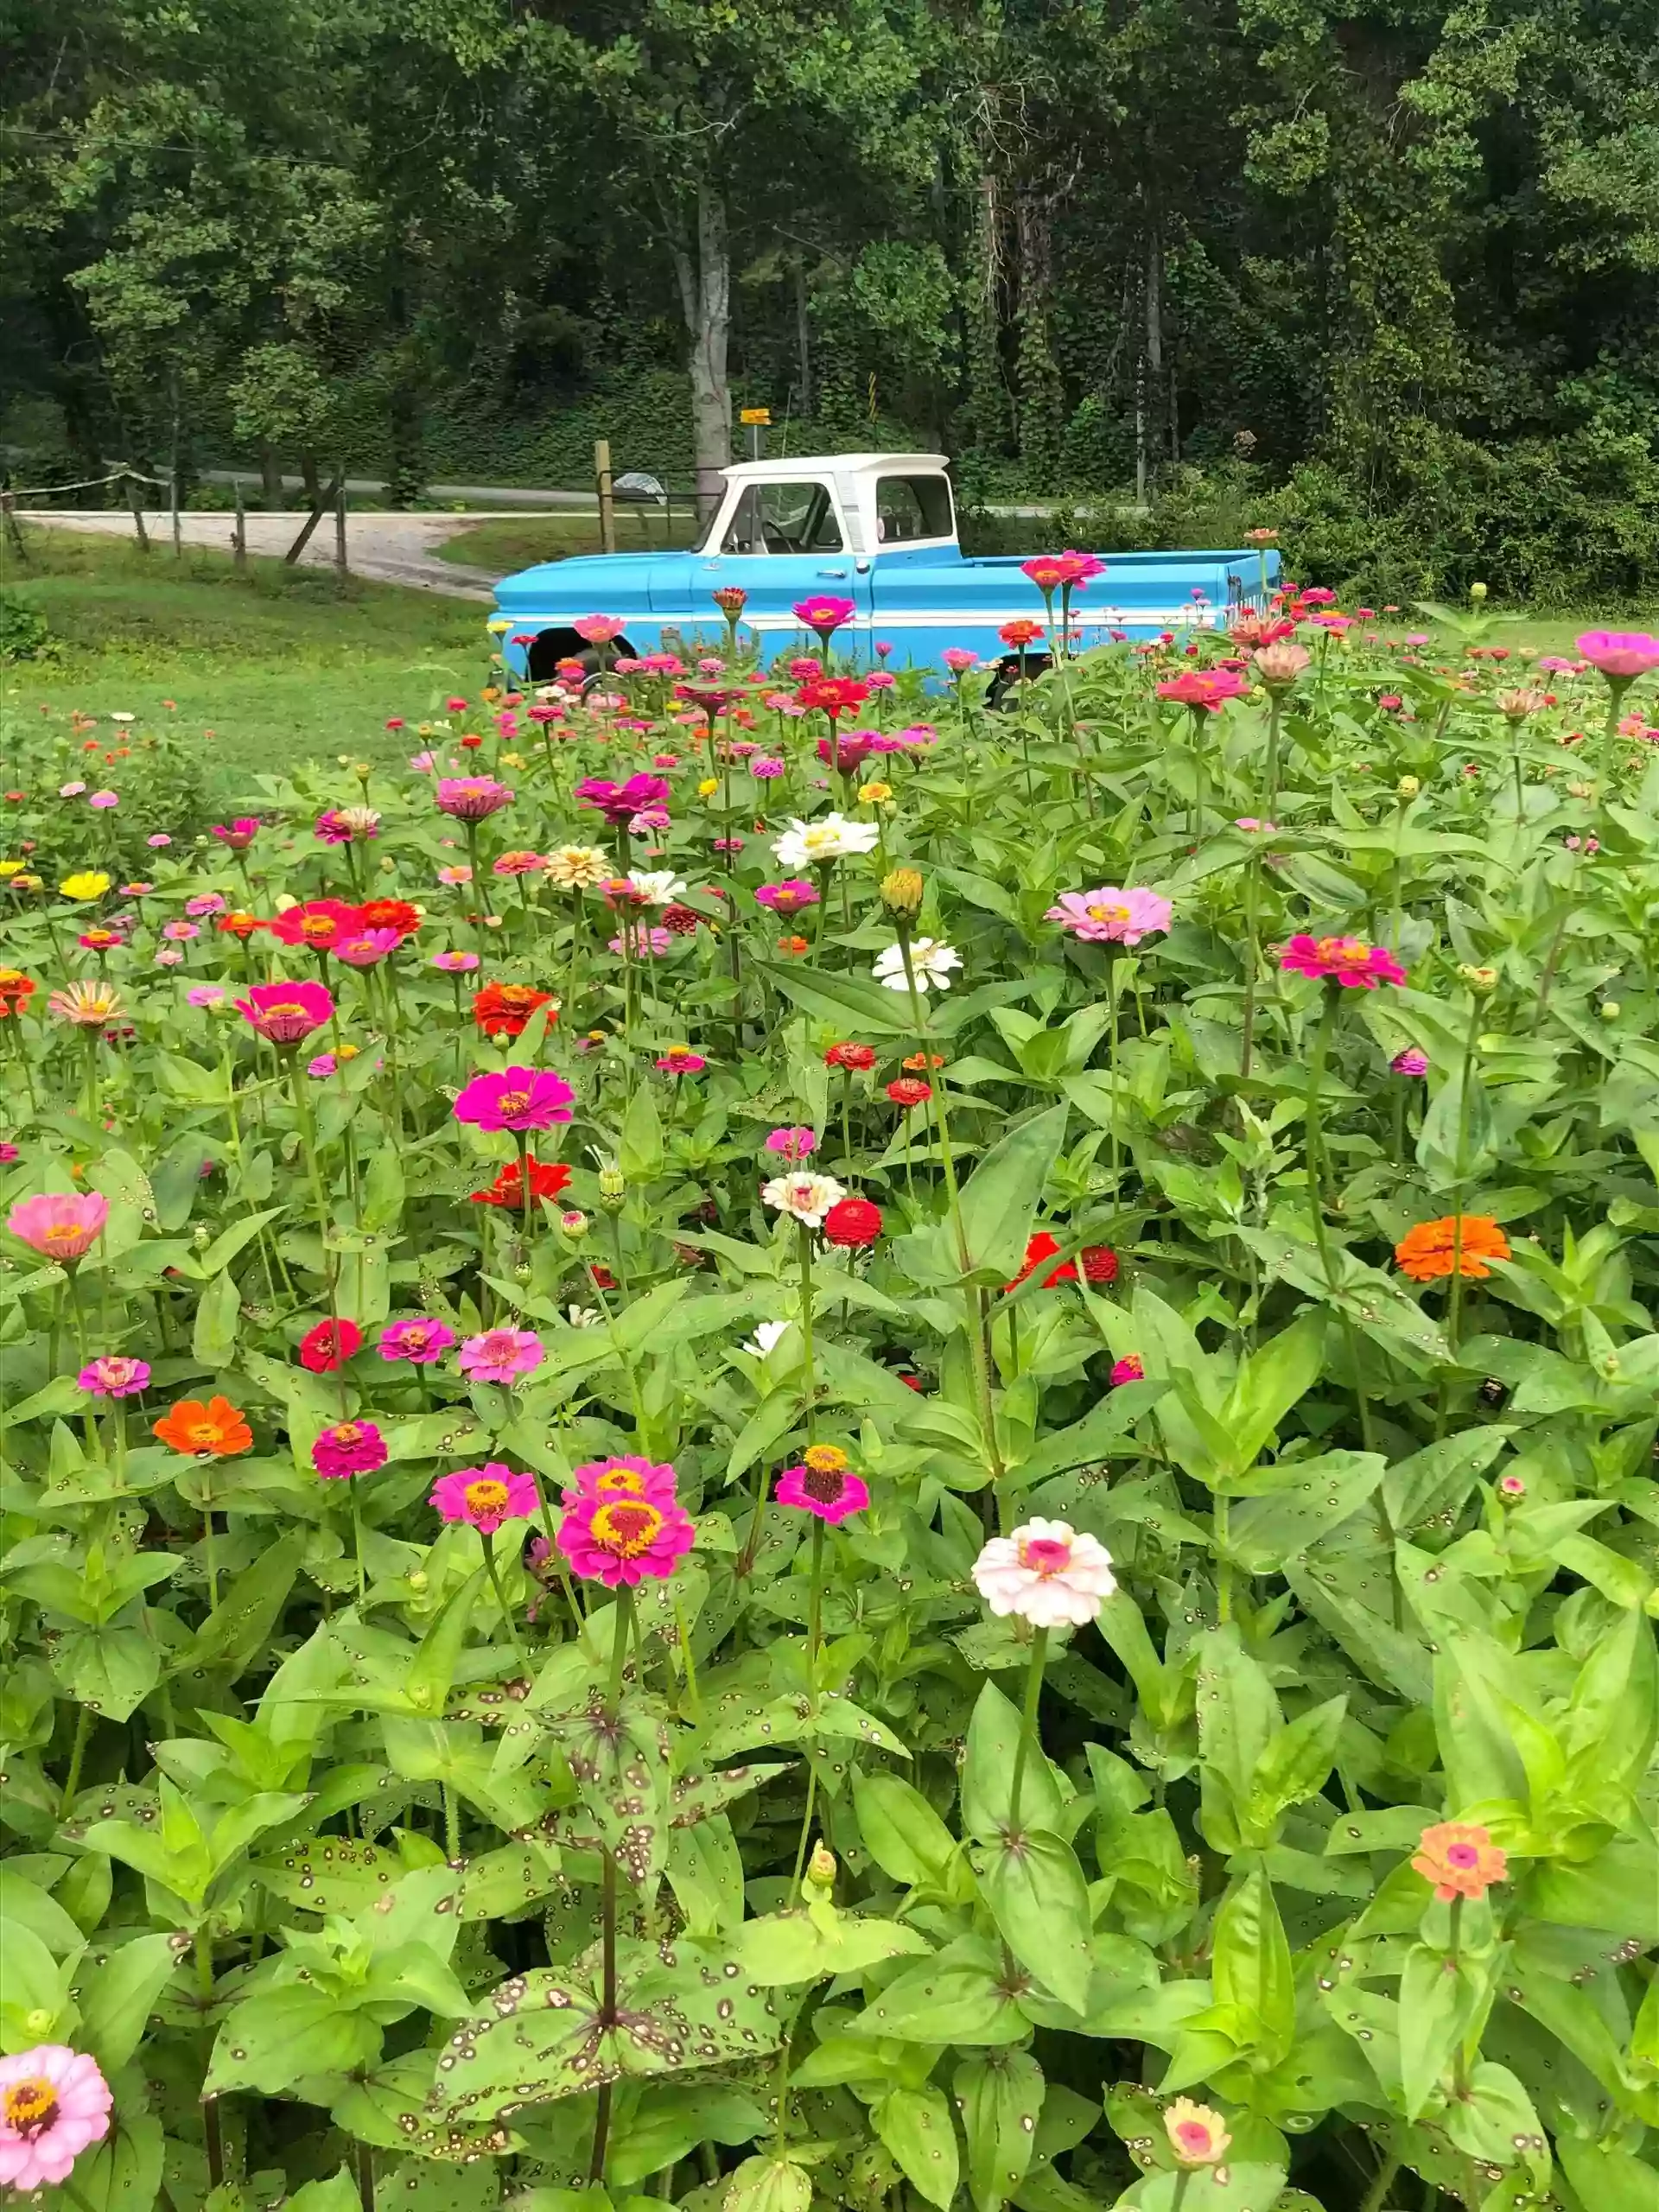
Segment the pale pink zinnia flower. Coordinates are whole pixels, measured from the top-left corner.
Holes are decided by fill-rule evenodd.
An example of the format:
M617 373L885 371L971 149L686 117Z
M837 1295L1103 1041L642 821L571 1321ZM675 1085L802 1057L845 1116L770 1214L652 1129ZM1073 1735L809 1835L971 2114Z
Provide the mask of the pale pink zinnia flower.
M1017 1615L1041 1627L1087 1624L1096 1619L1104 1599L1116 1588L1108 1551L1093 1537L1062 1522L1034 1519L1007 1537L993 1538L982 1548L973 1567L974 1580L994 1615Z
M1172 901L1148 890L1104 886L1090 891L1064 893L1055 906L1046 910L1046 918L1057 922L1083 942L1118 942L1133 948L1146 934L1167 931L1173 917Z
M462 1372L475 1380L510 1384L519 1376L533 1370L544 1358L544 1349L537 1333L497 1327L465 1340L457 1359Z
M67 2181L80 2152L108 2134L112 2094L94 2058L63 2045L45 2044L0 2059L0 2186L22 2193Z

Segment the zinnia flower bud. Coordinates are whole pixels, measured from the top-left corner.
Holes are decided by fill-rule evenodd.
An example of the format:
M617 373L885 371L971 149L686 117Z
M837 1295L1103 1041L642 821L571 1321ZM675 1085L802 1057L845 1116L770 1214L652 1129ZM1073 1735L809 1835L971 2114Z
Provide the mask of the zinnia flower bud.
M900 867L891 871L881 880L879 894L884 909L896 920L912 920L919 914L925 891L924 880L918 870Z
M1459 966L1457 971L1459 978L1473 995L1490 995L1497 987L1498 979L1497 969L1488 966L1477 966L1465 963Z
M1418 795L1421 789L1421 779L1415 776L1407 775L1399 779L1396 786L1396 791L1399 798L1409 799Z
M600 1203L609 1211L620 1210L626 1198L626 1179L619 1166L610 1163L601 1168L597 1179Z

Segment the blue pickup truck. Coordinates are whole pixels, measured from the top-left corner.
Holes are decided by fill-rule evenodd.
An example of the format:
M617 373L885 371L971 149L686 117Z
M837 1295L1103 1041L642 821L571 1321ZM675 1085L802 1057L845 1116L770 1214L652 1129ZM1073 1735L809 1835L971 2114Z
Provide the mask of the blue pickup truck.
M610 651L626 656L715 650L726 632L713 593L735 585L747 594L741 620L765 659L812 639L791 610L798 601L830 595L851 601L856 611L835 637L837 653L868 664L881 640L889 668L925 667L937 675L945 647L972 649L984 668L1010 671L1018 658L998 635L1010 620L1043 617L1043 600L1014 557L969 558L961 552L946 460L937 454L855 454L812 459L767 459L730 466L719 506L694 550L576 557L532 566L497 586L497 613L509 625L505 652L519 678L550 679L560 660L595 658L572 625L592 613L622 619L626 629ZM1109 555L1107 570L1073 601L1073 619L1085 649L1116 631L1146 637L1170 628L1223 626L1244 607L1257 607L1278 568L1277 554L1248 550Z

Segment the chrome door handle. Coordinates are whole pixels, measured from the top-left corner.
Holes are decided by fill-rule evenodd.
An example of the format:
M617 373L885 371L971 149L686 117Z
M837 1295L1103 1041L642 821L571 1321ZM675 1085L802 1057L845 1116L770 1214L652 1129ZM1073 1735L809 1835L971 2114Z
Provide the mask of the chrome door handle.
M845 568L821 568L816 573L820 577L844 579L848 573Z

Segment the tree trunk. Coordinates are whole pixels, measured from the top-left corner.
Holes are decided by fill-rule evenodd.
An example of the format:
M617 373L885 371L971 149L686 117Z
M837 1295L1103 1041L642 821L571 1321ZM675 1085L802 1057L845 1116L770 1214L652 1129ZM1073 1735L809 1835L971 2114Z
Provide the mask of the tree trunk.
M730 254L726 207L720 193L705 185L697 193L695 248L682 237L673 248L673 257L689 339L694 451L699 514L706 521L712 514L723 489L721 473L731 461L731 410L728 365L730 324Z
M813 391L808 301L804 257L796 257L793 266L795 313L798 367L798 377L800 410L803 416L810 418L813 410Z
M283 504L283 494L279 465L276 454L270 442L261 440L259 456L264 506L268 512L280 512Z
M301 456L301 470L306 502L308 508L316 509L321 503L321 482L315 453L306 450Z
M1147 441L1144 471L1147 480L1155 480L1159 458L1155 425L1163 388L1162 281L1163 250L1160 214L1156 195L1149 188L1146 273L1144 290L1145 320L1144 360L1143 435Z

